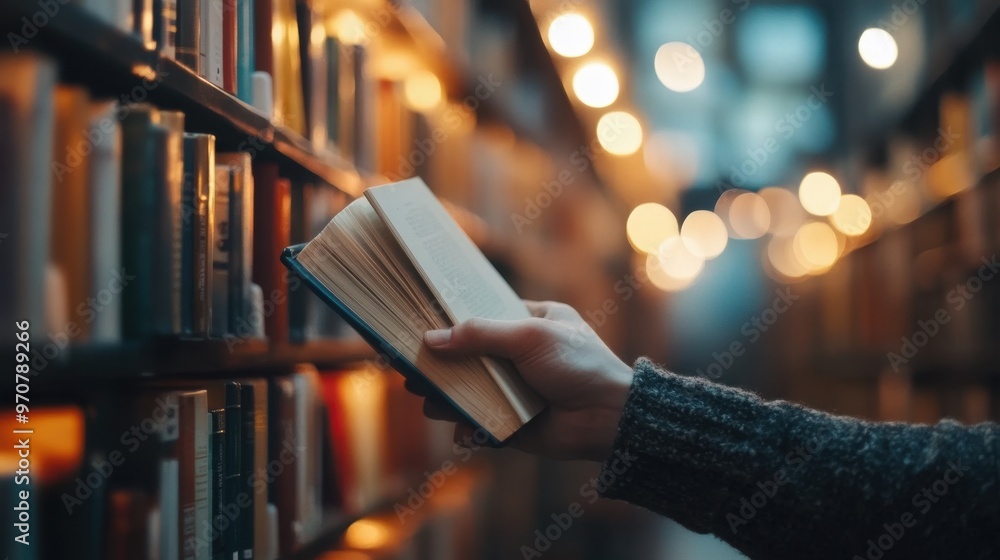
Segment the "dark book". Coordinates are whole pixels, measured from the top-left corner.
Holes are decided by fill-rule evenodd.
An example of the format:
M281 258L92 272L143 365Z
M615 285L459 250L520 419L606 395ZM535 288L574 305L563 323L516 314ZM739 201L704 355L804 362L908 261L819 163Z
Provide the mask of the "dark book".
M227 227L229 250L228 332L239 337L246 337L254 334L250 316L252 305L251 285L253 269L253 243L254 185L250 154L243 152L237 153L217 154L217 165L226 166L230 169L229 180L229 222Z
M253 165L254 185L254 200L253 281L261 287L265 301L269 303L264 318L266 334L270 340L283 344L289 341L289 298L286 271L275 256L279 256L284 247L290 245L291 211L291 183L278 175L277 163L261 162Z
M289 280L288 291L289 325L289 338L291 342L302 343L308 339L307 332L309 304L311 298L316 298L303 283L295 279ZM290 244L302 244L313 237L309 229L309 222L306 218L314 202L314 194L317 188L311 185L304 185L292 190L291 203Z
M214 224L215 232L213 238L214 245L212 253L212 314L211 333L213 337L222 337L229 333L231 276L232 263L231 215L230 196L233 172L229 165L215 165L215 191Z
M15 347L14 322L30 319L30 332L33 340L47 333L56 325L46 325L44 288L51 226L49 207L51 200L53 145L54 91L56 80L56 64L36 52L17 53L0 53L0 105L0 181L0 223L4 224L0 237L0 266L8 273L0 274L0 320L12 327L1 335L11 349Z
M183 231L182 288L182 323L185 334L206 338L210 334L212 317L212 275L215 223L215 136L203 134L184 134L184 184L182 205Z
M176 111L159 111L159 119L163 132L156 130L153 135L155 156L153 169L156 192L154 224L155 231L153 260L154 319L157 323L157 334L181 334L182 264L182 207L181 203L183 186L183 142L184 114Z
M181 532L180 527L181 503L189 497L193 502L193 485L182 489L180 471L180 446L179 393L168 393L160 396L158 400L164 411L164 420L159 423L157 433L160 447L158 489L157 496L159 506L158 511L159 550L161 558L180 558L181 546L180 547Z
M305 245L287 249L281 260L367 340L400 373L426 382L471 423L487 432L497 444L507 439L545 408L542 399L526 384L509 362L486 357L468 357L448 361L423 350L422 336L428 330L444 328L474 318L513 320L531 317L526 306L421 180L414 179L369 189L330 221L322 233Z
M242 526L252 537L252 546L253 558L266 558L270 544L268 540L267 513L268 495L267 491L268 441L268 384L266 379L241 380L241 404L243 416L243 484L244 491L250 494L251 501L246 518L250 520Z
M288 457L295 457L296 443L295 384L292 376L283 376L269 379L268 395L269 439L269 462L277 461L282 464L288 463ZM293 465L283 469L272 476L269 488L269 501L276 506L278 515L278 543L279 557L284 557L295 551L300 544L295 522L298 507L297 500L298 471Z
M242 512L238 504L240 500L242 472L241 448L243 444L242 431L243 427L240 383L230 381L226 386L226 426L225 435L224 512L227 516L228 525L223 529L226 553L229 558L239 558L244 547L241 523Z
M222 408L210 411L211 427L209 437L210 491L210 505L209 512L212 524L211 539L211 559L216 560L232 560L227 556L226 543L223 530L231 524L225 517L225 478L226 438L225 434L226 424L226 410Z
M199 75L202 75L201 36L202 0L177 0L177 18L176 59Z

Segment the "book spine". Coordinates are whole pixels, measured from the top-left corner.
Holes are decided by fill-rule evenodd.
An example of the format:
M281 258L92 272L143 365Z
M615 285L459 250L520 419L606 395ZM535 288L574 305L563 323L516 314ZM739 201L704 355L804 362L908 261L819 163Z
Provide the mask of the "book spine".
M269 461L280 460L283 452L286 457L289 452L294 452L296 443L294 382L291 376L270 379L268 390L269 407L268 414L270 427L269 440ZM297 496L297 468L287 468L274 475L269 486L269 501L275 505L278 511L278 542L279 556L284 557L292 553L298 546L294 521L297 510L296 500Z
M154 18L155 16L153 33L160 56L172 59L176 57L177 22L177 0L153 0Z
M0 120L10 126L6 133L12 139L0 153L0 207L0 223L4 224L4 233L22 242L15 243L8 239L1 239L0 266L8 273L0 274L0 320L9 325L16 321L31 320L30 330L33 338L48 333L50 326L46 324L44 287L51 232L51 168L53 149L54 91L56 80L56 64L37 53L23 52L18 54L0 54L0 95L5 101L0 106ZM0 336L12 341L9 347L13 348L13 330Z
M238 516L242 513L238 503L241 490L241 469L242 424L241 389L239 383L232 382L226 384L226 393L225 478L225 509L229 512L235 512L236 517L229 519L228 527L223 530L226 543L225 550L229 558L239 560L242 549L241 521Z
M94 342L109 343L118 342L121 338L121 297L112 293L120 284L126 290L129 271L121 272L121 260L121 185L122 153L121 130L114 101L94 104L88 135L99 140L94 143L90 171L90 180L93 192L90 203L91 238L90 242L93 253L92 284L95 299L100 306L95 308L90 337Z
M180 526L178 522L180 518L181 504L184 500L181 496L187 489L181 487L179 462L180 448L180 415L178 394L171 393L162 396L166 420L160 424L158 433L161 447L159 491L159 541L160 559L165 560L176 560L181 556L179 544L181 535Z
M274 257L290 244L291 186L289 180L278 177L278 169L275 163L254 163L253 170L255 189L253 280L262 287L265 300L270 302L269 311L264 318L266 334L271 341L283 343L289 340L289 297L285 270Z
M209 442L210 494L209 514L212 526L209 532L211 544L211 560L232 560L226 556L225 539L222 532L229 524L225 516L225 472L226 445L225 443L226 413L225 409L218 409L210 411L211 427Z
M91 324L76 310L93 295L91 285L92 247L89 242L91 233L89 215L86 211L91 199L89 176L90 157L80 153L81 147L90 144L84 133L88 127L89 103L87 91L83 87L59 85L55 91L56 114L52 177L52 229L50 251L52 262L59 270L65 280L65 291L58 300L66 306L59 311L62 324L54 325L62 331L69 320L73 321L79 330L73 338L75 342L86 342L89 338Z
M255 47L254 38L255 29L254 24L254 0L235 0L237 4L237 39L238 43L237 50L237 78L236 93L238 98L248 104L253 104L253 89L252 76L255 69L255 62L254 51Z
M202 75L201 39L202 0L177 0L177 24L176 57L178 61L191 69L197 74Z
M260 379L249 382L254 391L254 401L253 405L255 441L254 450L254 473L256 478L250 483L254 493L254 547L256 558L270 558L268 551L271 547L268 523L268 501L267 486L258 484L258 480L267 480L267 473L269 444L268 435L269 422L268 411L268 385L266 380Z
M215 170L216 181L215 204L215 227L212 278L212 336L221 337L229 332L230 255L231 251L230 224L230 184L231 172L228 165L216 165Z
M222 27L222 47L223 89L230 93L235 94L237 89L236 79L237 73L238 31L238 12L236 0L223 0Z
M183 265L182 279L184 299L182 303L182 314L184 318L185 333L201 337L208 337L211 324L211 268L212 238L214 234L214 188L215 180L214 147L215 139L213 135L195 134L185 134L184 188L182 205L183 231Z
M243 236L245 232L243 227L245 202L243 176L237 166L230 166L229 238L230 236L228 311L228 333L238 336L245 335L246 325L243 324L244 306L247 300L249 288L248 284L250 280L244 273L243 261L246 256L243 250Z
M171 111L160 111L160 119L166 133L155 137L159 145L154 176L157 182L156 219L156 234L154 256L154 287L156 312L154 318L156 322L155 333L161 335L173 335L181 332L182 266L182 243L181 196L183 188L183 113Z
M241 463L241 489L238 504L241 509L239 513L238 523L240 527L240 541L241 559L246 560L254 559L255 548L254 544L255 518L255 504L258 499L253 490L252 484L255 466L256 426L256 399L253 385L248 383L241 383L241 416L242 420L240 457ZM243 494L249 498L243 500Z
M129 339L140 339L152 334L153 314L153 275L154 223L156 199L156 187L154 183L154 128L159 128L161 135L167 133L153 122L158 119L158 112L150 106L132 106L122 123L122 220L121 224L122 244L122 265L125 272L133 277L128 289L122 291L122 337Z
M203 76L216 86L223 87L223 20L224 2L230 0L202 0L208 4L202 6L203 15L202 20L201 47L204 54L204 71Z
M133 0L133 20L132 33L148 48L156 48L156 40L154 34L154 0Z
M208 454L209 438L207 392L203 390L180 393L178 398L180 419L178 459L180 468L179 475L180 503L178 520L181 531L180 549L184 560L209 560L209 543L203 538L202 529L208 524L209 510L209 475Z

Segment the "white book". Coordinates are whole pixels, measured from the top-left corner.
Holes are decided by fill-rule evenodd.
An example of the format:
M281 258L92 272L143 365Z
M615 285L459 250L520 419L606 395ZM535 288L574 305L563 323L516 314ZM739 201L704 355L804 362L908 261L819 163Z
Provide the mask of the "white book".
M127 288L129 271L121 271L121 172L122 156L121 129L116 114L115 101L94 103L88 136L93 140L90 168L90 177L92 193L90 210L91 216L92 279L93 297L96 302L91 329L91 340L100 343L113 343L121 340L121 291Z
M223 85L223 12L225 0L206 0L202 6L201 19L201 62L202 76L221 89Z

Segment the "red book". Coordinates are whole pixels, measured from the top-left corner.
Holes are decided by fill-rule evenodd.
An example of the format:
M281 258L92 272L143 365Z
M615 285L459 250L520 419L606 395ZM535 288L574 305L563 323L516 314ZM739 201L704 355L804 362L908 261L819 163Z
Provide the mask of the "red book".
M238 46L237 23L237 10L236 1L223 1L222 36L223 46L222 51L223 61L222 65L223 73L223 89L235 95L237 88L237 58Z
M289 314L287 273L278 258L285 247L291 245L291 182L278 176L278 167L275 163L263 162L253 164L255 190L254 199L253 281L262 288L265 301L270 303L265 306L265 332L270 340L282 343L289 342Z

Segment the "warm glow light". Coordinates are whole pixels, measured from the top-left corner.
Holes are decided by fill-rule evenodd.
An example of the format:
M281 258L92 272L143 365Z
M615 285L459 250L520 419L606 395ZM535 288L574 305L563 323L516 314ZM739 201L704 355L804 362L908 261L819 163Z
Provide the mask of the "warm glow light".
M677 237L679 233L678 222L674 215L668 208L656 203L646 203L638 206L632 211L627 221L626 228L629 241L636 250L650 254L656 254L663 243L671 238Z
M819 216L828 216L834 213L838 209L841 197L841 190L837 180L828 173L820 172L809 173L803 180L799 189L799 198L803 208L810 213Z
M434 74L428 71L419 71L407 77L404 83L404 96L408 107L415 111L424 112L431 110L439 106L443 99L443 93L441 83Z
M548 39L553 51L565 57L579 57L589 52L594 44L594 31L589 21L583 15L571 13L558 16L551 23L548 30Z
M721 218L713 212L701 210L692 213L685 219L681 228L680 237L687 248L693 253L707 259L711 259L721 255L728 243L728 233L725 225Z
M572 81L574 93L581 102L590 107L601 108L609 106L619 97L619 82L615 71L607 64L600 62L591 62L580 67L575 73Z
M757 239L766 234L770 226L771 220L770 210L765 199L755 193L745 193L740 195L733 201L729 210L729 220L732 230L740 239Z
M795 194L786 189L778 187L767 187L758 193L766 202L770 215L770 224L768 232L777 236L792 236L805 221L807 217Z
M878 196L871 197L871 208L879 208L888 220L892 223L898 225L908 224L920 216L922 204L922 200L915 186L911 183L903 181L897 181L887 190ZM885 204L883 200L892 200L891 204Z
M852 194L842 195L838 210L831 217L831 221L834 227L843 234L850 236L860 236L868 231L872 222L872 212L867 202L859 196Z
M892 35L886 30L879 28L869 28L863 32L859 40L858 49L862 60L871 67L877 69L888 69L894 65L898 57L898 46Z
M666 273L658 256L654 255L648 255L645 264L646 274L653 285L662 290L670 292L680 291L685 289L691 285L697 276L695 275L686 279L678 279Z
M658 259L663 273L675 280L682 281L692 281L704 268L705 260L702 256L694 252L684 243L676 237L668 240L661 245L658 255Z
M376 549L384 546L390 541L391 533L384 523L371 519L364 518L356 521L349 526L345 533L343 538L346 545L352 548L367 549Z
M341 43L351 46L363 44L367 42L367 36L364 29L364 23L357 13L352 10L342 10L335 18L333 25L334 33Z
M809 271L802 265L796 257L793 248L793 238L789 237L775 237L770 240L767 249L767 255L768 261L772 268L784 278L793 279L797 279L807 275Z
M822 222L812 222L802 226L795 235L793 243L794 254L799 263L811 273L823 272L833 266L840 254L840 247L836 233L830 226Z
M715 205L714 212L721 218L722 218L728 229L730 236L736 238L740 238L733 230L729 219L730 209L736 198L749 192L744 189L732 188L724 191L719 197Z
M660 81L669 89L676 92L688 92L697 88L704 82L706 71L704 60L698 51L691 45L681 42L671 42L661 46L655 55L654 66L656 74Z
M626 112L614 111L601 116L597 125L597 138L603 148L608 152L614 155L623 156L631 155L638 151L642 144L643 134L641 124L634 116Z

